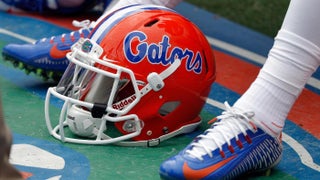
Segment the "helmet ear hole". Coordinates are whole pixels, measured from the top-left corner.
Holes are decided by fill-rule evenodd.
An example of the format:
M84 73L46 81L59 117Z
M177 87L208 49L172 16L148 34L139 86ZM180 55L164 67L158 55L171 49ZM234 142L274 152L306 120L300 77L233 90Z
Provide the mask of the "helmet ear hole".
M155 19L153 19L145 24L143 25L146 27L151 27L159 21L159 19L157 18Z
M170 101L172 102L167 102L163 104L159 110L159 114L162 116L165 116L169 114L175 110L180 104L180 102L178 101Z

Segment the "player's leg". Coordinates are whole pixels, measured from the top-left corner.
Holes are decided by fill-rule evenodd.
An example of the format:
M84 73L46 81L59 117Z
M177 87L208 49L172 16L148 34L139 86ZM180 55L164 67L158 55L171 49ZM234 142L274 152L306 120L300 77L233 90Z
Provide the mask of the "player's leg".
M112 2L108 8L106 8L106 11L112 11L128 5L131 4L150 4L164 6L169 8L173 8L181 2L183 1L181 0L124 0L120 1L112 1Z
M65 7L75 7L80 6L86 1L84 0L57 0L57 2L60 6Z
M309 0L305 1L295 0L291 0L283 25L276 38L265 64L256 79L245 93L232 107L226 104L226 110L218 117L219 121L213 124L204 134L200 135L188 146L177 155L166 160L160 167L160 174L163 179L200 179L204 178L209 179L225 179L234 178L245 173L253 172L268 169L274 166L280 161L282 152L281 138L281 134L285 121L287 115L308 80L314 71L319 67L320 61L320 24L318 18L320 14L318 7L320 7L320 1L316 0Z
M235 107L243 109L253 109L255 113L255 118L263 123L264 127L277 134L281 132L286 118L292 106L309 79L318 67L320 63L320 24L318 18L320 14L313 6L320 5L320 1L314 0L302 1L292 1L280 31L276 37L274 45L269 53L268 58L255 81L242 97L235 103Z
M4 115L3 113L1 99L0 102L0 179L10 179L15 180L22 179L22 177L20 173L9 163L9 158L11 149L12 139L11 133L7 126L5 122Z

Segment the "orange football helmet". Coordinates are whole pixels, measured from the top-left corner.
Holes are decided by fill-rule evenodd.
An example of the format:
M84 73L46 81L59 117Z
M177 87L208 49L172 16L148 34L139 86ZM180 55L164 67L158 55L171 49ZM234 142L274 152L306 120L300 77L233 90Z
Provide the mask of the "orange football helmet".
M46 123L50 133L56 138L66 142L89 144L110 144L148 146L158 145L162 141L179 134L193 131L201 122L199 114L202 109L216 75L213 51L201 30L189 20L171 9L152 5L133 5L116 11L100 19L96 26L92 31L90 38L80 40L72 47L72 51L66 56L71 62L58 85L48 89L45 106ZM59 120L54 122L50 118L49 109L50 101L52 95L64 101Z

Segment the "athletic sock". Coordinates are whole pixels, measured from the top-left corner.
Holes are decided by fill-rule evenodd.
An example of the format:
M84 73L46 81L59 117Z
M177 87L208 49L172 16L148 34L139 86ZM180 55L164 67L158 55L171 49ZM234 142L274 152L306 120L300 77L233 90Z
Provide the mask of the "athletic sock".
M134 4L150 4L164 6L169 8L173 8L183 0L120 0L122 1L116 0L112 0L109 5L107 9L106 9L104 13L112 12L113 11L120 8Z
M233 106L244 110L253 110L255 114L255 120L259 121L263 127L262 128L272 135L276 136L281 132L285 123L285 120L291 108L307 82L311 76L318 67L320 63L320 49L309 41L291 32L284 30L280 30L275 40L274 46L269 53L267 60L256 79L249 88L238 100Z

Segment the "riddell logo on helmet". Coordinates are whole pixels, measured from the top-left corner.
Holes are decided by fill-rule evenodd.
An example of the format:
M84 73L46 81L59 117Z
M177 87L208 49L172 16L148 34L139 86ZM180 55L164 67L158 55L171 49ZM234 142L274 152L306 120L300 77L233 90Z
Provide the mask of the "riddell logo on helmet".
M162 41L158 43L152 43L148 44L147 39L148 39L147 35L140 31L133 31L126 36L124 40L124 49L125 55L128 61L132 63L138 63L142 61L146 57L151 64L160 64L167 65L174 62L175 59L177 58L181 60L186 59L186 63L185 61L187 71L192 71L198 74L200 74L202 70L202 58L200 52L195 52L187 48L183 49L180 47L175 47L169 52L169 47L171 46L169 37L165 35L162 37ZM134 40L138 40L140 42L136 46L134 52L132 46Z
M118 102L113 104L112 106L114 109L121 110L126 107L133 102L136 98L136 96L134 95L131 96Z

